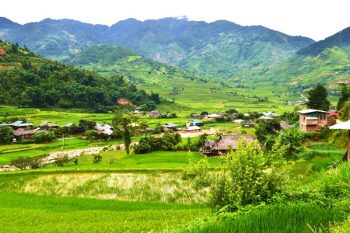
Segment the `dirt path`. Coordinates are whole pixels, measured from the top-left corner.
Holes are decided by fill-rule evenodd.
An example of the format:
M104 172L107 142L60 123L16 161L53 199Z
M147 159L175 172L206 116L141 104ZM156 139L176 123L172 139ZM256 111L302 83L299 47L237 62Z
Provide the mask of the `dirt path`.
M104 146L96 147L96 146L83 149L72 150L68 151L61 151L48 153L50 154L41 160L41 164L44 165L50 164L56 162L57 159L66 156L69 158L67 159L72 159L80 156L85 155L97 154L103 151L116 150L121 149L125 149L125 148L124 144L115 144L117 145ZM0 172L5 171L13 171L18 169L14 166L8 165L2 165L4 166L0 166ZM138 142L134 142L130 145L136 145L137 143Z

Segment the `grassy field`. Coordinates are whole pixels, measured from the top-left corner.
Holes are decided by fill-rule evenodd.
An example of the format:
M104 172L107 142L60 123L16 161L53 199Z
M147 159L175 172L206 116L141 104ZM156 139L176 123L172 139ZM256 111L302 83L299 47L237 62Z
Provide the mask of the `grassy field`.
M344 219L346 215L342 213L342 209L330 208L323 208L315 204L305 203L293 203L291 204L282 204L266 206L262 208L253 210L248 213L237 216L233 218L229 218L220 221L208 222L201 222L195 227L189 225L188 229L179 230L179 232L214 233L222 233L220 232L230 233L291 233L328 232L328 228L336 221Z
M0 192L0 218L1 232L103 232L145 232L154 231L159 232L164 230L173 228L192 219L203 217L209 212L204 206L194 204L190 205L186 205L151 202L133 202L90 199L75 198L69 197L35 196L35 195Z
M60 139L50 143L43 143L39 144L35 143L25 144L16 144L0 145L0 165L8 164L12 160L21 157L32 157L47 154L51 152L72 150L77 149L85 148L95 146L105 146L113 144L121 144L121 141L101 141L91 142L87 140L76 138L69 138L64 140Z
M33 123L37 125L44 121L48 121L55 122L61 125L68 123L78 123L80 119L93 120L102 123L107 122L105 123L110 123L114 114L107 114L91 113L83 112L83 110L77 110L77 112L70 110L61 109L57 110L43 110L31 108L20 108L8 106L0 106L0 122L5 116L12 117L20 117L24 118Z

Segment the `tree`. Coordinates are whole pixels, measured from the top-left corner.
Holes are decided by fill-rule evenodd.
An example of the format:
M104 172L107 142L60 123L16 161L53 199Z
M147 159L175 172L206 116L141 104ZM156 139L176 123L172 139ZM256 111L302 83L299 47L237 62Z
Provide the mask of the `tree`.
M217 208L228 206L229 210L236 210L240 207L248 205L255 205L264 202L270 201L276 193L280 192L284 179L283 173L281 167L283 163L282 157L284 153L285 147L279 144L275 144L272 151L268 153L264 152L257 142L247 143L242 140L238 143L238 147L236 151L231 153L226 156L224 163L225 170L218 174L211 185L210 194L210 205Z
M309 100L307 104L308 108L321 110L328 111L330 107L330 103L327 99L328 94L326 89L323 85L319 84L313 89L308 92L309 95L308 100Z
M341 120L346 121L350 119L350 101L347 101L347 103L346 101L340 111L340 118Z
M3 126L1 127L0 128L0 144L4 144L9 143L13 140L14 137L12 128L8 126Z
M271 149L271 148L275 141L275 138L277 134L281 129L281 127L279 121L275 120L271 120L267 121L263 121L259 123L256 127L255 133L259 142L264 145L265 145L267 150Z
M133 123L137 122L137 118L134 115L130 114L123 110L120 110L116 112L114 117L112 121L112 125L114 126L115 130L119 130L122 133L124 142L125 149L127 154L129 155L130 151L131 139L131 130L130 132L131 126L129 126Z
M278 142L282 145L286 146L286 154L287 158L290 158L296 154L302 151L302 145L303 135L298 128L294 127L296 128L292 128L282 131L279 135L277 139Z
M341 96L338 101L337 105L337 109L340 110L342 109L345 103L349 100L350 100L350 88L348 88L348 86L344 84L341 84L341 88L340 86L341 92Z

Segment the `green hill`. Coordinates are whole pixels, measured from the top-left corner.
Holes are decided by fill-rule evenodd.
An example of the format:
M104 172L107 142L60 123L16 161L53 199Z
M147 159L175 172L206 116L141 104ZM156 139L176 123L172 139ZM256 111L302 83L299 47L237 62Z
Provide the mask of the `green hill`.
M293 86L300 90L308 88L315 85L317 83L321 83L327 85L332 88L336 87L338 82L350 80L350 27L340 32L321 41L315 43L301 50L294 56L273 69L266 73L266 77L271 81L276 82L274 83L282 82L286 85Z
M111 78L105 78L87 70L83 70L45 59L17 45L1 41L0 42L0 104L5 104L29 107L37 107L82 108L98 111L106 111L114 108L118 98L127 98L135 104L141 104L152 100L144 91L139 91L135 86L125 81L121 75L116 74Z

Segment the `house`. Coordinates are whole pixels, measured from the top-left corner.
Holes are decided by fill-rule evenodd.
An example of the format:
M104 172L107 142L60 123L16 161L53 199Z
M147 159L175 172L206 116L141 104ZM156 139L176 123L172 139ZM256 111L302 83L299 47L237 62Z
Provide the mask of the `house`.
M39 124L40 128L57 128L60 126L58 124L50 122L43 122Z
M168 123L162 126L165 131L167 131L171 130L176 131L178 127L179 126L173 123Z
M186 124L187 127L194 126L202 126L205 124L203 122L197 119L193 119L188 122Z
M232 122L239 124L241 124L245 121L242 119L236 119Z
M198 126L189 126L183 131L188 132L200 132L201 130L202 129Z
M15 137L18 139L31 139L35 134L40 133L48 133L48 131L46 130L42 130L39 128L38 128L31 130L27 130L23 128L19 128L17 129L13 132Z
M10 124L8 124L8 125L15 129L22 128L26 128L34 125L32 124L34 123L24 122L20 120L14 122Z
M293 127L287 123L283 121L280 121L280 126L282 130L285 130L291 128Z
M148 115L148 117L154 118L158 118L161 117L161 113L158 111L151 111Z
M336 123L334 119L330 118L328 112L322 110L306 109L307 110L303 110L299 111L299 120L300 130L304 132L316 132L328 126L330 126Z
M247 142L251 142L254 141L254 137L247 135L225 135L227 136L222 136L217 140L209 140L205 141L205 144L201 150L202 153L208 156L212 156L216 155L225 154L229 152L230 150L234 150L237 149L238 144L239 140L243 139Z
M253 121L249 120L250 121L243 121L242 123L242 127L245 128L254 128L255 127L255 123Z
M197 118L202 118L202 115L197 113L192 113L191 112L190 117Z
M274 118L270 116L266 116L262 115L264 116L259 117L259 120L273 120Z
M264 115L262 116L274 118L279 116L280 115L274 112L263 112L262 114Z
M211 119L215 119L220 117L223 116L215 113L207 115L207 118Z
M113 133L112 127L113 129L113 127L107 124L102 125L98 124L97 123L94 127L94 129L98 131L100 133L101 133L108 135L112 135Z

